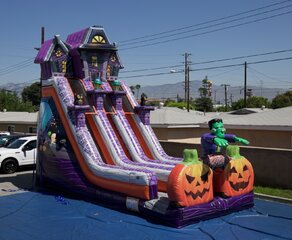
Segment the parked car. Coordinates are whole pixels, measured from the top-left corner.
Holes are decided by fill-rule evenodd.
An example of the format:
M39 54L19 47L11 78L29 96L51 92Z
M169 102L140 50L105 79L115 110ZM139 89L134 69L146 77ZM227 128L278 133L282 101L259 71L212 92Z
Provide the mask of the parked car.
M2 172L7 173L13 173L17 171L20 166L28 165L32 165L35 164L36 156L36 152L37 136L30 136L26 137L20 137L4 148L0 148L0 163Z
M0 136L6 136L10 135L10 132L6 131L0 131Z
M6 147L11 143L17 139L21 137L23 137L23 135L2 135L4 136L0 136L0 147Z

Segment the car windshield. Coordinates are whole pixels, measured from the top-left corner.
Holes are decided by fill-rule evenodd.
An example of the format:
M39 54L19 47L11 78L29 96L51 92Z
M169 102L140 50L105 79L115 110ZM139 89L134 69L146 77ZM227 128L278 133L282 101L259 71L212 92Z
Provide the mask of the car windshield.
M8 138L6 137L7 138L2 138L1 136L0 140L0 144L5 144L7 142Z
M18 139L12 142L12 143L7 146L7 148L16 149L22 146L27 140Z

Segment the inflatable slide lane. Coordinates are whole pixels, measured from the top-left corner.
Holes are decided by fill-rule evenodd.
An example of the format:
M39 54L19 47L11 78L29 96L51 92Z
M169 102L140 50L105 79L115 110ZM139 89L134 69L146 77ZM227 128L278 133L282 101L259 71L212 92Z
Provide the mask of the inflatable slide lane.
M44 42L36 57L35 62L41 65L42 97L38 121L38 142L36 183L41 189L49 188L68 193L88 201L104 204L112 208L137 212L147 219L178 228L189 224L253 206L253 176L252 167L248 160L240 156L238 146L231 146L225 157L229 159L220 170L212 169L199 158L195 149L186 149L182 154L182 158L177 158L166 155L149 123L149 113L154 108L147 106L139 106L126 83L118 81L119 70L123 67L119 58L116 45L110 42L103 28L99 26L93 26L71 34L67 37L66 41L62 41L58 35ZM229 182L236 181L236 176L231 176L235 170L229 166L234 161L238 167L242 163L249 163L250 175L248 184L238 183L229 185L238 187L233 191L227 191ZM213 181L220 183L213 186Z

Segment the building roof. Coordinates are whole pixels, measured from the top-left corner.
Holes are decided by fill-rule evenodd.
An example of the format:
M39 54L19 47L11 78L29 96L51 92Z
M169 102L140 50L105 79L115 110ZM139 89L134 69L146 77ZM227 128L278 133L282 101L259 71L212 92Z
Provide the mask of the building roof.
M8 112L0 112L0 123L8 123L27 124L31 124L35 125L37 122L37 120L38 112L28 113L30 112L12 112L6 111Z
M257 129L280 130L292 130L292 106L278 109L271 109L244 115L239 115L228 113L222 113L214 112L203 114L205 113L190 110L190 112L176 108L164 107L151 112L151 116L150 121L152 126L179 127L193 126L208 127L208 121L214 118L221 118L226 126L239 128L246 129Z
M262 108L244 108L230 112L230 114L235 114L242 115L254 113L258 113L260 112L272 110L264 107Z
M292 106L283 108L266 111L245 115L236 115L228 113L221 113L213 112L204 114L202 112L190 110L190 111L169 107L156 108L155 111L151 111L150 118L151 124L152 126L169 127L208 127L208 121L214 118L221 118L228 128L233 127L245 129L257 129L280 130L292 130ZM38 113L36 112L32 113L24 112L0 112L0 123L13 123L32 124L36 124Z
M55 35L53 39L48 39L50 40L45 41L38 53L35 59L35 63L41 63L49 61L54 49L57 44L67 53L69 50L65 43L61 40L59 35Z
M204 113L197 111L193 111L187 112L187 110L171 107L163 107L159 108L156 108L155 111L151 111L150 117L151 125L164 125L169 127L172 125L176 125L174 126L178 127L178 125L184 126L189 125L193 127L205 121L206 120L206 116L204 116Z
M251 127L254 129L259 129L268 128L271 130L281 130L279 129L286 130L292 130L292 106L288 107L276 109L268 111L265 111L253 114L245 115L240 115L240 117L234 118L229 118L224 121L224 124L229 125L239 125L243 127L241 128Z
M88 28L87 28L69 35L68 36L66 40L66 43L70 45L72 49L80 49L85 48L92 49L103 48L101 49L112 48L116 50L116 49L115 45L112 45L109 40L107 36L103 27L101 26L93 26ZM103 38L104 42L103 44L90 44L91 40L95 35L99 35Z
M53 39L50 39L46 41L42 44L42 46L39 51L35 59L34 63L39 63L43 62L52 46Z

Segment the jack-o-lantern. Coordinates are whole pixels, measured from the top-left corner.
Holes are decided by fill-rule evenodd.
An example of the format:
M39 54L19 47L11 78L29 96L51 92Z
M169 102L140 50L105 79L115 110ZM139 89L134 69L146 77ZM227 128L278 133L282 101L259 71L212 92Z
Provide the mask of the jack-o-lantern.
M214 192L223 194L228 197L235 196L251 192L253 190L254 178L254 173L253 168L250 162L244 157L239 154L239 146L228 146L226 150L227 156L231 159L227 165L225 166L224 170L218 168L214 172Z
M171 202L177 203L181 206L193 206L199 204L208 202L213 199L213 188L212 181L213 175L212 171L209 167L198 160L198 154L196 150L186 149L183 151L184 158L183 162L176 165L171 172L168 179L167 187L167 191L169 198Z

